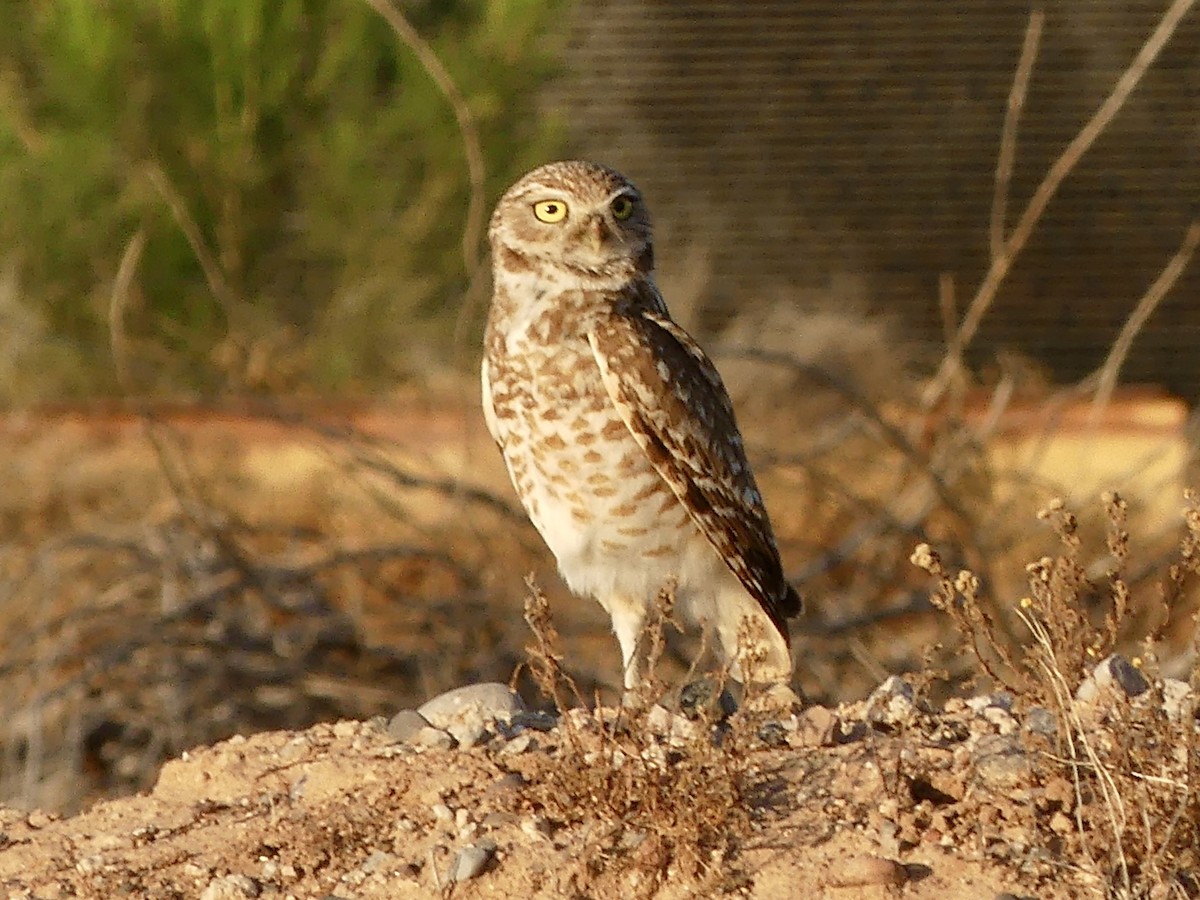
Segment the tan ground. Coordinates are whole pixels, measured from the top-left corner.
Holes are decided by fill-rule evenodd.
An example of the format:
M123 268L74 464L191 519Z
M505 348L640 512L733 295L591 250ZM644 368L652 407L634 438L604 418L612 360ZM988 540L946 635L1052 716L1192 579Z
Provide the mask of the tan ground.
M614 838L582 812L580 822L552 822L524 801L550 767L564 764L557 733L536 733L532 748L514 748L501 739L467 750L416 749L390 741L382 722L344 722L294 732L265 733L195 750L166 764L151 793L100 803L82 815L62 820L42 813L0 813L0 884L11 898L91 897L218 898L600 897L639 896L651 883L637 852L656 837ZM837 746L820 740L830 714L820 709L804 716L798 748L753 750L749 770L756 781L753 824L707 872L664 874L660 897L735 895L762 898L842 897L971 898L1085 896L1078 874L1044 854L1026 811L1040 806L1050 818L1046 787L1028 773L1018 782L990 786L966 757L942 746L930 732L891 737L878 734ZM451 886L447 880L454 856L463 846L494 840L495 857L478 877Z

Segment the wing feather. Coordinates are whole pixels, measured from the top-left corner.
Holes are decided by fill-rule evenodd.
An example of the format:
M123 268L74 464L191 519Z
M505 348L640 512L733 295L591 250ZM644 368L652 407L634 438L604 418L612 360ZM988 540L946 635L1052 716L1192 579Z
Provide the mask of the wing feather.
M799 613L800 599L783 577L782 567L769 518L746 457L729 396L715 367L692 338L665 315L665 308L656 294L645 302L620 307L596 323L587 335L605 387L620 416L661 477L686 508L701 531L787 639L786 618Z

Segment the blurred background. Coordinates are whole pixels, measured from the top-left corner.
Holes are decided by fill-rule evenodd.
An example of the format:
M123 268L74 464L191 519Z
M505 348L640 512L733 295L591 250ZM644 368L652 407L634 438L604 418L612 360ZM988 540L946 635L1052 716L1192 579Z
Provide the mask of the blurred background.
M798 686L819 703L861 697L889 673L941 667L953 685L975 677L946 618L928 603L929 578L908 562L919 541L975 572L1003 640L1025 640L1012 609L1027 590L1024 565L1059 547L1037 510L1061 495L1080 515L1081 558L1092 584L1077 600L1097 620L1107 613L1114 557L1099 493L1118 489L1129 503L1131 603L1116 644L1131 653L1153 648L1165 671L1184 677L1192 668L1194 591L1160 591L1180 535L1184 487L1193 483L1200 376L1200 265L1189 265L1200 234L1200 15L1165 0L785 2L706 0L405 0L4 0L0 47L0 512L0 802L65 810L151 784L163 758L234 733L389 713L469 680L523 678L525 575L548 591L583 695L614 698L619 655L600 609L567 596L538 537L520 513L479 415L476 370L489 289L482 230L493 200L523 171L549 159L584 155L620 168L641 186L656 221L660 284L675 316L713 352L733 394L791 574L810 606L794 627ZM668 662L683 667L694 645L680 636Z

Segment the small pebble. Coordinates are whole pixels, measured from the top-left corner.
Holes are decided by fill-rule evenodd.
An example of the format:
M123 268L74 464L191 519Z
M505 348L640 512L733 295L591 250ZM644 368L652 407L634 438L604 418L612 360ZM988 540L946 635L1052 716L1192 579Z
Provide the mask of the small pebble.
M447 876L448 881L454 883L469 880L480 875L493 857L497 845L489 840L477 844L469 845L458 852L450 866Z
M509 729L516 729L515 733L519 733L520 730L529 729L542 732L551 732L558 726L558 717L548 712L540 710L528 710L516 713L509 722Z
M975 765L976 774L980 781L992 788L1011 788L1026 779L1032 767L1031 761L1014 738L998 735L985 735L977 742Z
M869 722L887 726L900 726L910 721L915 712L915 691L910 684L898 676L893 675L888 677L869 697L867 703Z
M832 737L835 744L846 744L855 742L864 738L867 733L867 728L864 722L854 722L838 721L834 726Z
M380 872L385 874L402 865L403 861L397 855L380 850L376 850L369 855L359 868L363 873L370 874Z
M389 737L398 742L410 742L416 734L424 728L429 727L431 723L414 710L406 709L400 711L389 720L386 731Z
M462 721L452 722L446 729L456 742L460 748L467 749L476 745L483 741L488 732L484 722L481 718L469 717Z
M1192 707L1189 697L1191 692L1188 683L1177 679L1167 678L1162 683L1163 708L1169 719L1176 722L1181 721L1185 715Z
M989 706L982 711L983 718L995 727L1000 735L1007 735L1011 734L1017 730L1017 724L1009 712L1000 707L994 706Z
M525 732L518 735L504 745L500 752L503 754L520 754L532 749L536 749L537 744L531 733Z
M831 885L838 887L852 887L877 885L896 886L904 884L907 879L907 870L902 864L889 859L872 856L856 856L845 860L831 880Z
M1050 823L1050 830L1057 834L1064 835L1074 831L1074 824L1071 819L1059 810L1052 815Z
M1134 698L1149 690L1149 685L1144 676L1130 661L1118 654L1113 654L1100 662L1085 681L1080 685L1075 694L1076 700L1085 703L1094 703L1105 688L1118 689L1127 697Z
M52 814L39 809L35 809L26 816L26 824L33 829L40 829L45 827L55 821L58 817Z
M796 741L799 746L809 747L824 746L832 743L838 720L834 712L825 707L819 706L813 706L801 713L798 720L798 726Z
M461 687L444 693L428 701L417 710L424 718L437 727L448 729L452 722L472 717L479 717L487 721L498 719L509 721L516 715L526 709L522 698L502 683L481 683Z
M1052 738L1057 732L1057 720L1053 713L1042 707L1031 707L1024 715L1024 727L1028 732Z
M1149 684L1142 672L1127 659L1119 654L1114 654L1107 659L1107 668L1114 682L1122 688L1127 696L1131 698L1139 696L1149 690Z
M553 829L549 821L544 816L533 816L522 820L520 827L523 832L531 837L544 838L548 838L553 834Z
M200 895L199 900L245 900L259 897L261 893L261 888L255 880L245 875L227 875L212 881L208 884Z
M305 736L301 734L288 741L278 752L279 761L285 764L290 764L301 758L309 748L309 742Z
M425 726L416 732L409 741L411 745L441 750L449 750L454 746L455 742L453 737L446 731L432 726Z

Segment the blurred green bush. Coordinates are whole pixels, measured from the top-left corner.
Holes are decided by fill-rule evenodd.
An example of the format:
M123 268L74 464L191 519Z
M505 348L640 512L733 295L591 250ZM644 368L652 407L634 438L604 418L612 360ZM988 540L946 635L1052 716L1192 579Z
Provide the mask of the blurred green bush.
M460 248L469 193L464 149L450 108L414 55L364 0L0 0L0 232L0 400L111 393L119 389L109 342L110 297L122 255L140 229L146 244L121 310L133 383L145 393L270 389L357 390L385 384L447 358L468 279ZM562 0L432 0L403 4L405 13L454 77L477 122L487 163L489 200L520 171L557 153L563 131L538 110L538 88L554 75L556 55L548 37Z

